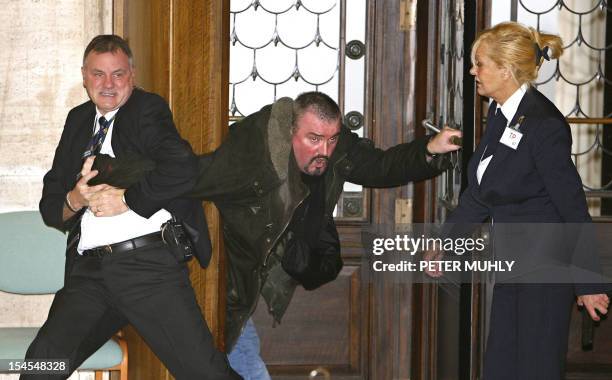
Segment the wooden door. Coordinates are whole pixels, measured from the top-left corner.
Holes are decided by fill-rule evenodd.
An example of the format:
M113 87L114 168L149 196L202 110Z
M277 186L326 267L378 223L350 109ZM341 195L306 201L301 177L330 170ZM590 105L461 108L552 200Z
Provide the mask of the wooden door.
M320 368L334 379L402 379L411 377L413 344L412 336L415 330L413 289L412 285L395 283L391 277L372 278L367 262L369 253L362 243L362 232L377 226L393 226L396 222L411 223L412 217L413 185L401 188L381 190L361 190L347 187L338 205L337 223L342 241L342 253L345 265L337 280L310 293L299 288L280 326L274 326L262 300L254 315L255 323L261 339L262 355L274 379L306 379L311 371ZM326 91L338 100L347 124L382 148L387 148L412 139L422 130L414 118L418 98L415 94L415 57L417 43L414 13L416 2L393 0L359 2L348 0L335 2L340 8L341 21L340 42L338 46L338 83L331 91L327 83L312 84L312 89ZM230 114L236 118L245 114L238 95L241 86L252 85L263 76L275 90L260 92L261 96L274 95L287 83L300 82L303 69L298 67L293 78L272 80L248 57L259 56L259 46L272 47L283 34L271 27L272 39L258 44L246 42L240 34L240 19L249 12L253 18L263 10L251 2L238 2L245 6L231 9L235 15L230 40L233 46L243 45L249 52L245 54L233 50L229 58L240 56L255 66L242 77L230 77ZM364 55L360 59L364 60L363 107L359 116L351 112L349 96L345 92L348 86L358 80L350 75L351 54L365 48ZM348 31L345 36L343 22L350 22L349 18L341 18L357 3L365 4L366 25L364 41L355 41ZM285 10L263 9L274 23L282 24ZM287 12L303 12L293 3ZM313 5L312 1L301 1L304 8ZM299 55L300 49L287 43ZM268 4L262 1L261 8Z
M469 50L476 33L484 28L486 15L485 1L438 0L419 3L417 10L417 75L416 92L417 96L416 117L418 122L427 120L439 128L446 125L463 131L463 148L459 153L451 155L454 167L434 180L417 186L415 208L415 222L428 223L439 223L444 221L448 212L456 206L460 192L467 186L466 165L481 135L480 103L475 103L474 83L470 71ZM414 285L415 334L413 340L414 349L413 358L413 375L415 379L478 379L482 362L484 321L484 308L485 288L480 285L442 283L438 284L418 284Z
M177 127L182 136L189 141L196 153L210 152L220 144L227 127L228 95L227 91L229 50L225 42L229 37L229 1L149 0L114 0L114 33L121 35L129 42L135 56L136 84L149 91L158 93L169 102ZM223 350L223 330L225 307L223 244L218 212L212 204L204 204L213 246L213 257L207 269L203 271L194 259L190 264L190 277L199 304L219 348ZM171 375L133 329L126 328L129 352L129 379L140 380L171 379Z
M435 189L456 189L458 177L449 172L446 179L396 189L345 191L339 205L338 224L341 236L345 267L337 280L314 292L298 290L281 326L272 327L270 318L262 307L253 315L262 340L262 354L274 379L304 379L313 369L320 368L331 373L333 379L357 379L436 378L436 364L457 368L457 359L434 355L439 327L430 317L436 317L435 299L444 299L436 288L426 286L394 283L390 278L371 279L361 236L362 231L377 225L430 221L437 218L438 196ZM382 149L424 134L420 120L441 114L439 101L441 25L453 18L450 9L461 2L420 2L400 0L372 0L365 2L366 26L363 41L353 42L345 35L340 34L338 100L350 124ZM229 65L229 45L234 39L230 25L230 2L194 2L178 0L114 0L115 32L127 38L135 52L138 84L165 97L170 103L178 128L198 152L211 151L221 142L228 123L228 109L234 116L235 104L228 101ZM221 348L224 315L222 242L218 215L211 205L206 206L215 255L208 270L202 271L193 264L191 278L206 319ZM159 379L172 377L133 330L127 329L130 357L130 379ZM361 112L353 113L342 93L351 77L342 75L347 72L347 59L363 60L363 102ZM343 13L354 2L342 0L337 2ZM459 328L453 325L451 336L457 336Z

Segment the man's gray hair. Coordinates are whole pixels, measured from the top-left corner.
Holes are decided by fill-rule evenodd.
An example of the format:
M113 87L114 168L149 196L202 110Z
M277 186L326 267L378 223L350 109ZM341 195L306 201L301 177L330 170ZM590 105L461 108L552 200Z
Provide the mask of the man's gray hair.
M88 55L93 51L97 53L104 53L109 52L114 53L118 50L120 50L127 55L129 61L130 67L134 68L133 56L132 52L127 42L122 38L116 35L98 35L92 39L86 48L83 57L83 66L85 66L85 61Z

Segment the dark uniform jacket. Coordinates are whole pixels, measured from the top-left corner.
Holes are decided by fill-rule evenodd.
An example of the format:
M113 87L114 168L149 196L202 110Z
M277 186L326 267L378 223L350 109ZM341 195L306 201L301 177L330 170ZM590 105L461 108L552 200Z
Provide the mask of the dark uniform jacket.
M497 259L516 260L516 269L508 276L500 275L497 279L512 282L550 282L551 263L562 263L557 268L572 265L586 273L559 274L555 282L574 282L576 295L602 293L607 286L596 283L601 280L597 274L601 269L597 255L589 249L585 241L591 240L593 232L589 225L591 221L581 180L571 157L572 138L570 128L564 117L550 100L534 88L529 88L524 95L514 116L509 125L514 126L522 118L519 129L523 135L516 151L500 142L504 128L487 129L468 165L468 186L461 195L458 206L448 217L447 222L455 234L473 224L490 219L494 222L494 243ZM476 175L477 167L485 149L494 154L479 184ZM494 101L489 108L488 120L492 120L497 105ZM516 276L524 278L519 281Z
M584 242L592 241L589 214L581 180L571 158L572 139L569 125L554 104L534 88L529 88L523 97L510 125L514 126L523 117L519 130L523 137L515 150L499 142L506 125L496 126L494 120L487 129L468 166L468 186L462 194L458 206L447 219L447 223L455 223L452 229L464 229L467 223L480 223L489 217L492 221L492 242L495 259L517 260L511 273L496 272L483 373L483 379L563 379L571 310L575 295L603 293L608 287L598 274L600 267L597 256ZM476 175L478 164L486 149L494 155L479 183ZM492 121L496 105L495 101L490 106L488 118Z

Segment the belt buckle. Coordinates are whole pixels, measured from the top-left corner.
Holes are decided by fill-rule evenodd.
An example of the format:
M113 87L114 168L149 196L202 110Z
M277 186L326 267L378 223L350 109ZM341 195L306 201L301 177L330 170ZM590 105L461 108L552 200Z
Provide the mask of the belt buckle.
M105 254L111 254L113 252L112 247L111 245L107 245L100 247L101 251Z

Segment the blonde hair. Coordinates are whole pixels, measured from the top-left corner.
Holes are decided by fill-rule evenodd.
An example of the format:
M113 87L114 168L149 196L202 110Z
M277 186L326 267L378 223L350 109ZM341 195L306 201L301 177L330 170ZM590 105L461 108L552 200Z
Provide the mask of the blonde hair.
M548 48L548 56L552 59L558 58L563 52L562 39L558 36L539 32L533 28L514 22L503 22L489 29L482 31L472 45L471 56L472 63L474 64L476 51L481 44L486 45L486 56L501 67L508 67L519 85L526 83L531 84L537 77L539 69L544 59L541 53L538 60L537 49L543 50Z

